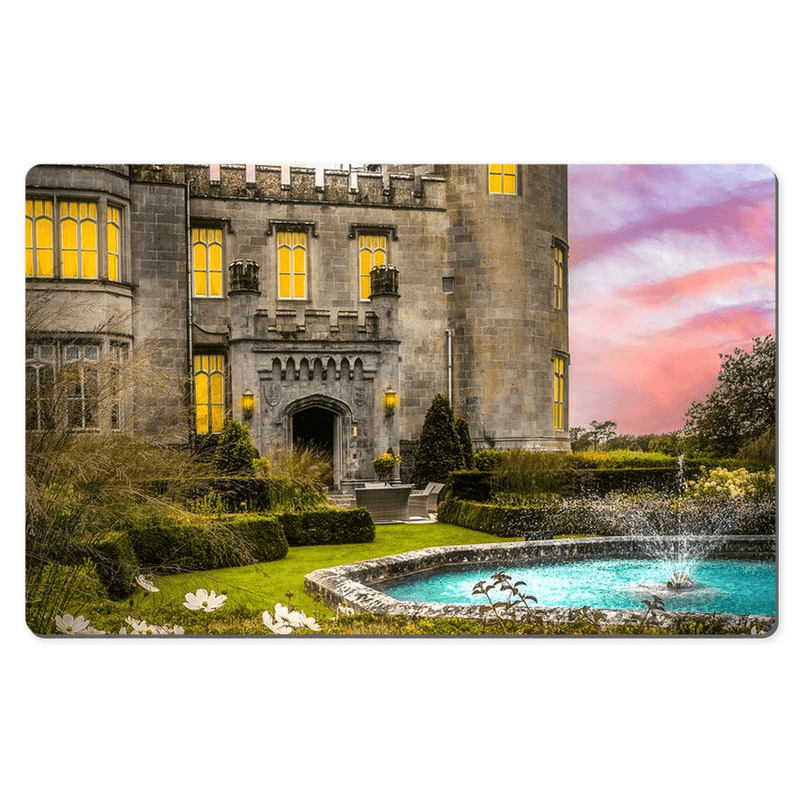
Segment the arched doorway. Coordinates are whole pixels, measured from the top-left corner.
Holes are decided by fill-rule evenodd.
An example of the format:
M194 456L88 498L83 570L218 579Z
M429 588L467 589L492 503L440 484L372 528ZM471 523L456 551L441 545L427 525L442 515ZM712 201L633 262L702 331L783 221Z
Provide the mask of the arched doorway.
M343 435L343 426L348 425L352 415L348 407L339 401L320 395L316 395L293 402L284 410L288 424L288 444L294 448L312 448L320 452L331 466L326 482L333 488L337 488L342 478L345 459L343 449L346 445L346 439Z
M315 406L296 412L292 418L292 448L312 450L318 453L331 465L326 482L329 486L333 485L334 444L335 436L334 430L336 419L335 413L327 409Z

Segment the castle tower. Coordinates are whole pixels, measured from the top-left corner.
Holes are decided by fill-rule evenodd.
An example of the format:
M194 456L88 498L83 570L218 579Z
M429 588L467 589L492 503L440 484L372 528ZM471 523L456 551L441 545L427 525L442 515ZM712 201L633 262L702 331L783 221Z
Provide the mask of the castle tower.
M449 326L453 331L453 406L469 420L473 437L496 441L496 446L551 450L570 450L567 399L568 361L567 245L568 237L566 165L451 165L435 169L447 179L446 207L449 219L446 255L446 277L453 283L449 301Z

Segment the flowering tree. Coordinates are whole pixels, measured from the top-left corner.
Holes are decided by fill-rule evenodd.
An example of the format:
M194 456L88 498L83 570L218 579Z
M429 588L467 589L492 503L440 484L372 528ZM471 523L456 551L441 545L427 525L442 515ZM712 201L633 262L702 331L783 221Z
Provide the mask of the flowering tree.
M704 403L694 402L685 415L684 434L695 438L699 445L714 455L723 456L735 456L743 446L774 429L776 421L776 342L769 334L764 339L754 338L751 352L736 348L732 354L720 355L723 360L719 371L717 387L707 396Z

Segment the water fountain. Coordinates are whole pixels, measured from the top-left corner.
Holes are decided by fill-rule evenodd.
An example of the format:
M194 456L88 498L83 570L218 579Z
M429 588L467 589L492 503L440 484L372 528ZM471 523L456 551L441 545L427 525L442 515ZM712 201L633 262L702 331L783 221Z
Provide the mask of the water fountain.
M656 590L685 591L699 588L693 577L699 564L709 557L721 544L725 535L736 529L737 520L729 504L692 501L685 496L688 486L684 465L684 454L679 454L677 466L677 493L675 497L669 495L651 496L626 509L622 519L630 535L642 537L641 549L646 556L663 565L665 576L663 585L645 587Z
M658 611L659 624L672 625L682 614L710 614L727 626L751 625L768 630L775 625L775 533L751 534L755 518L774 519L774 500L760 507L755 503L697 501L687 496L683 459L679 459L677 495L643 494L634 498L624 496L575 501L591 511L583 519L582 537L432 548L318 571L306 576L306 591L319 596L333 607L342 602L358 611L392 615L480 617L482 609L470 595L475 583L501 570L524 580L540 604L535 610L543 619L558 622L574 619L583 606L601 610L606 624L636 624L652 594L664 599L664 611ZM441 597L398 593L397 579L434 576L444 571L455 576L456 591ZM583 590L608 579L629 596L620 603L618 594L586 595ZM564 591L549 596L543 583L553 571ZM714 580L728 581L729 567L740 574L732 590L716 587ZM563 532L565 518L575 525L574 507L553 521L554 528ZM646 567L644 580L629 579L629 562ZM586 538L588 517L607 535ZM758 582L760 595L753 600L737 597ZM733 605L723 603L724 595L733 595Z

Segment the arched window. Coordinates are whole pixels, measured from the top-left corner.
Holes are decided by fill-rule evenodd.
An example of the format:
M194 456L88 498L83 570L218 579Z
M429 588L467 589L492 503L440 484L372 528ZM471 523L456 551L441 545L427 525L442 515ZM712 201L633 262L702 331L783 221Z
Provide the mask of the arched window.
M26 203L26 277L52 277L54 264L54 238L53 203L49 200L40 200L28 199Z
M387 262L387 235L379 233L365 233L358 236L359 259L359 275L360 299L364 300L369 299L371 292L370 272L374 267L384 266Z
M194 355L194 362L196 423L196 434L218 433L222 431L224 424L225 355Z
M122 240L121 217L121 211L118 207L107 205L107 212L106 233L107 237L107 269L108 279L112 281L118 281L121 273L121 246Z
M222 228L203 227L192 229L192 245L194 280L194 295L200 297L222 297L222 267L223 261L222 238Z
M60 229L63 278L98 278L97 204L93 202L60 202Z
M554 428L557 430L566 430L565 400L566 382L566 358L562 356L556 355L553 359L554 368L553 373L553 412Z
M99 279L122 281L124 272L123 256L124 250L123 209L101 196L96 198L33 197L26 199L26 278Z
M279 230L277 237L278 286L278 299L307 299L307 237L305 231L289 230Z
M565 306L564 300L565 278L565 264L566 258L565 249L556 243L553 247L553 305L555 309L563 310Z

